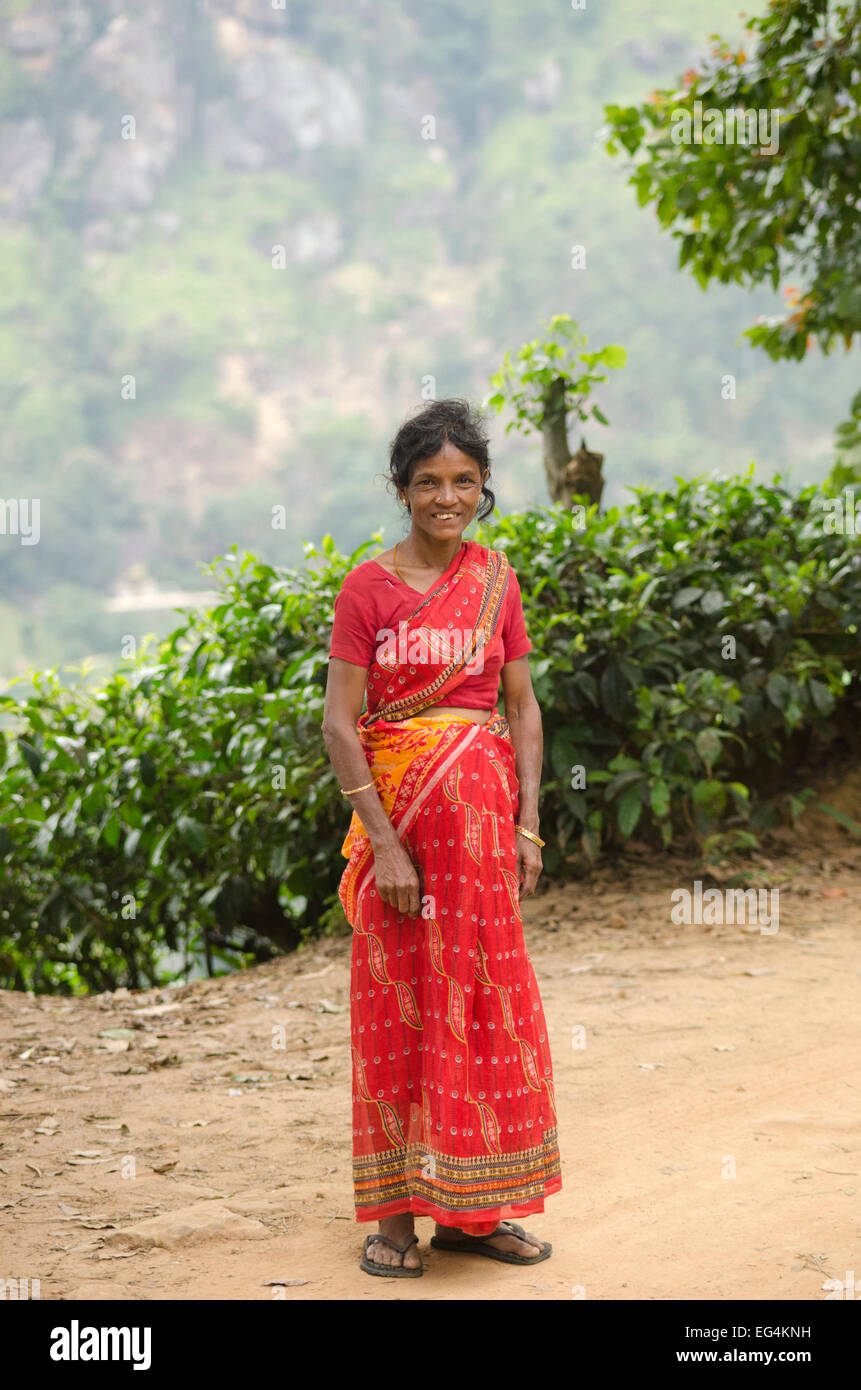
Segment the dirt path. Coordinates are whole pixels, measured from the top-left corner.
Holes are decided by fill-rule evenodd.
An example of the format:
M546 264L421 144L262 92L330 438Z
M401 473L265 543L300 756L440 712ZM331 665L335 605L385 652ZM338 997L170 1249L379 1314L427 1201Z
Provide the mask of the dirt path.
M824 1299L823 1281L861 1270L861 1046L861 847L836 830L821 846L807 837L803 861L786 854L761 863L780 893L780 931L772 935L742 926L671 925L669 894L693 881L689 864L630 857L586 882L524 902L526 931L550 1026L559 1107L564 1187L526 1227L554 1243L554 1256L533 1271L429 1250L430 1221L417 1223L426 1273L419 1282L371 1279L357 1268L364 1233L353 1219L347 998L349 941L332 941L242 974L159 993L122 993L74 1001L0 994L0 1098L4 1113L1 1165L4 1278L39 1278L42 1299L572 1299ZM284 1287L266 1286L268 1279L307 1281ZM129 1030L130 1037L104 1037L106 1029Z

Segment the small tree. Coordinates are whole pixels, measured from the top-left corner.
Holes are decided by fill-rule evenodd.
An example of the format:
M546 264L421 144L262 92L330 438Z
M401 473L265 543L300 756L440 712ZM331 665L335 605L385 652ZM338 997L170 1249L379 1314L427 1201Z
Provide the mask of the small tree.
M610 422L596 404L585 407L593 385L607 378L593 369L601 364L614 369L624 366L628 356L622 347L613 343L594 353L577 352L588 342L575 321L566 313L551 317L543 341L537 339L521 346L513 362L507 351L501 369L489 378L495 390L483 403L500 411L507 403L515 410L515 418L506 427L506 434L513 428L540 431L543 441L543 461L551 501L570 506L575 495L586 494L595 505L599 504L604 482L601 472L602 454L589 453L583 436L580 450L573 456L568 443L568 417L572 414L583 423L593 418L605 426Z
M687 266L703 289L712 282L778 286L785 278L786 313L755 322L744 335L774 359L802 360L816 341L826 355L842 341L848 351L861 327L861 135L858 128L861 111L861 6L824 0L771 0L767 14L747 20L745 41L732 45L713 33L713 52L700 71L689 68L675 89L654 91L640 106L606 105L611 155L622 149L637 160L631 179L641 206L653 201L659 222L680 241L679 268ZM847 465L861 457L861 391L852 400L849 418L837 428L836 450Z

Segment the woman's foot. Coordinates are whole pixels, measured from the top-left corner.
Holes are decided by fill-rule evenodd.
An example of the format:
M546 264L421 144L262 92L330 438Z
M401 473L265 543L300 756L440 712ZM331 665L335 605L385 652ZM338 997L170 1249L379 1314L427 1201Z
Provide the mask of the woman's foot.
M537 1257L545 1247L543 1242L524 1230L523 1239L505 1230L507 1222L499 1222L501 1229L492 1235L477 1237L481 1242L501 1251L518 1255L530 1259ZM443 1226L436 1223L435 1236L440 1245L447 1242L452 1243L470 1236L470 1232L459 1228Z
M421 1268L422 1262L416 1246L412 1245L406 1252L402 1253L393 1249L384 1242L371 1237L368 1243L367 1258L375 1264L390 1266L402 1266L406 1268ZM410 1213L405 1213L379 1220L379 1234L399 1244L403 1244L414 1232L414 1216Z

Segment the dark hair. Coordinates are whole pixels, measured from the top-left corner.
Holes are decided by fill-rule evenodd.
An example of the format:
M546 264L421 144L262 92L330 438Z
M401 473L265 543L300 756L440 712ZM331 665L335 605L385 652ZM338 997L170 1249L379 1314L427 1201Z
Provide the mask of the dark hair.
M421 408L403 423L389 446L390 481L403 490L409 483L414 465L437 454L446 440L477 463L481 472L490 468L489 441L482 413L464 398L449 398L431 402ZM482 499L476 514L476 520L482 520L493 512L496 501L494 493L485 482L482 486Z

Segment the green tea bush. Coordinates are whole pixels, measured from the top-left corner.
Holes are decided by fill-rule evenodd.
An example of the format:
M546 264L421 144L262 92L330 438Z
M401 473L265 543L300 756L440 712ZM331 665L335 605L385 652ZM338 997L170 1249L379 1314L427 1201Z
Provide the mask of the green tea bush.
M379 534L345 557L326 536L319 548L307 542L305 568L285 571L234 553L210 565L206 581L222 595L213 610L187 615L168 639L124 662L101 689L64 685L56 670L30 675L27 694L8 693L0 707L0 986L66 992L152 984L236 967L344 925L337 893L348 816L320 735L334 599L346 572L383 543ZM828 497L819 490L757 485L745 478L678 481L674 492L637 488L633 505L612 511L537 509L497 519L476 529L477 539L506 550L520 579L546 740L541 808L545 874L561 878L633 835L656 847L743 848L776 819L775 793L792 788L796 761L840 738L856 750L861 688L861 547L853 531L829 529Z
M549 873L578 860L575 845L588 857L633 835L665 847L684 842L707 850L748 847L779 819L773 793L791 787L797 763L839 738L859 754L858 711L861 700L861 547L842 499L811 486L796 494L779 484L755 485L751 470L743 478L676 480L675 492L636 488L636 504L600 515L595 508L505 517L494 528L493 544L507 552L522 582L527 628L534 645L533 682L542 707L546 747L541 816L551 841L543 855Z

